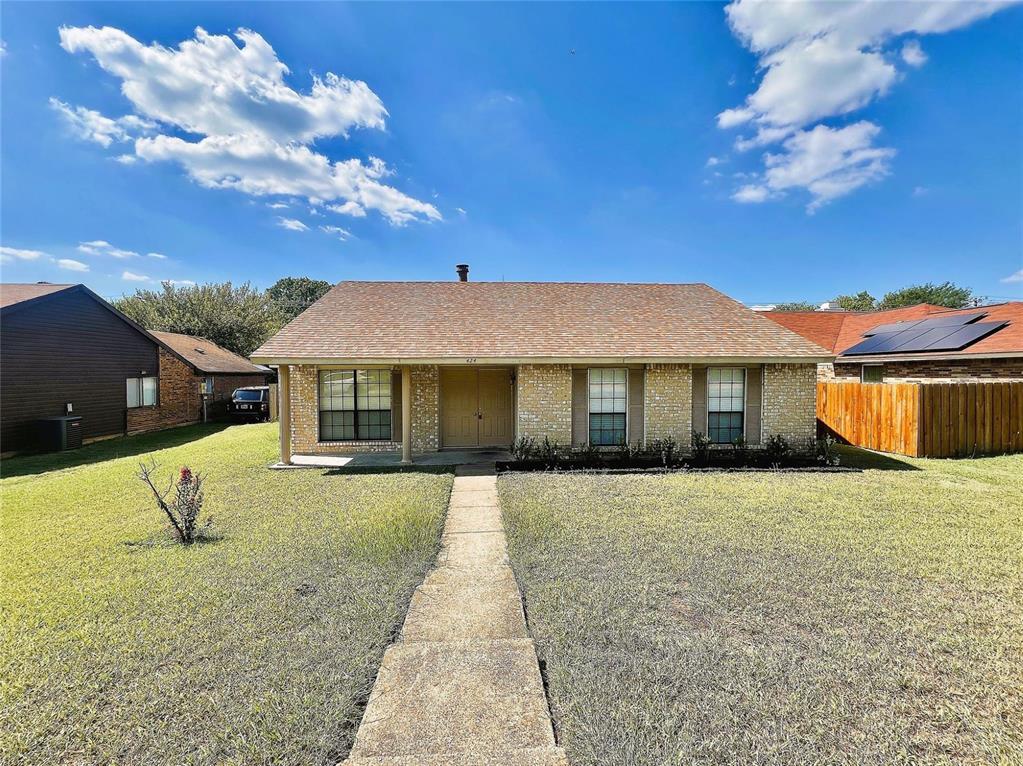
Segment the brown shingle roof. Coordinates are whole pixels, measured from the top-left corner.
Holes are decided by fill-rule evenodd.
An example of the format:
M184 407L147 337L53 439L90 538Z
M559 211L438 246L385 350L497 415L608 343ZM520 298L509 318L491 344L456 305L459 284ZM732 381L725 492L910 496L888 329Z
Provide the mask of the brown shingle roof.
M765 317L829 348L836 354L840 354L863 340L863 333L881 324L959 314L986 313L981 322L1008 321L1009 325L959 351L943 351L927 352L928 356L954 357L982 354L993 355L1023 352L1023 302L1018 301L966 309L949 309L931 304L921 304L878 312L764 312ZM926 352L916 352L911 356L919 356Z
M22 302L65 290L75 286L70 284L30 283L9 283L0 285L0 308L5 308Z
M190 335L159 331L150 331L158 340L201 372L212 374L222 374L235 373L258 374L266 371L254 365L244 358L208 340Z
M831 355L824 349L766 319L704 284L452 282L342 282L252 354L254 359L354 359L641 358L819 358Z

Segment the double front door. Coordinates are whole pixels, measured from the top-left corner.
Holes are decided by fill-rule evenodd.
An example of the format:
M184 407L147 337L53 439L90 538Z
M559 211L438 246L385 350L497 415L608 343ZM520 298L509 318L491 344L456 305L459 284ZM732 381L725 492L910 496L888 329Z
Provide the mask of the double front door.
M508 447L513 440L512 411L512 379L511 368L441 367L441 387L442 447Z

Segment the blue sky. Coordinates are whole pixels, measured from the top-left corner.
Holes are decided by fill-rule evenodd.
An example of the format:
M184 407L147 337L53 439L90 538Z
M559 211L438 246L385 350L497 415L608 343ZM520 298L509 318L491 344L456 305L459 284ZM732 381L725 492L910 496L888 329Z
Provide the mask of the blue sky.
M864 288L877 295L912 282L954 280L989 296L1020 298L1023 291L1023 7L908 3L809 4L787 14L772 6L697 4L45 4L2 4L0 228L3 281L82 281L108 297L160 282L251 281L262 287L288 275L329 279L451 279L455 263L469 262L472 279L707 282L744 302L820 299Z

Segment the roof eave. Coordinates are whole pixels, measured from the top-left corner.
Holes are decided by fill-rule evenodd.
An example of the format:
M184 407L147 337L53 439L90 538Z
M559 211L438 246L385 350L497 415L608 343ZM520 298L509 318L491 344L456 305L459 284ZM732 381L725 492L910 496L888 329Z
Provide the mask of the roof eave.
M835 361L835 355L779 356L763 355L713 356L593 356L550 357L524 356L468 357L344 357L262 354L256 353L249 358L256 364L276 365L464 365L555 364L757 364L765 363L815 364Z
M1006 351L1002 352L994 351L971 353L953 353L907 354L837 356L834 361L838 363L864 363L918 361L942 361L1003 358L1010 359L1023 358L1023 350L1019 351Z

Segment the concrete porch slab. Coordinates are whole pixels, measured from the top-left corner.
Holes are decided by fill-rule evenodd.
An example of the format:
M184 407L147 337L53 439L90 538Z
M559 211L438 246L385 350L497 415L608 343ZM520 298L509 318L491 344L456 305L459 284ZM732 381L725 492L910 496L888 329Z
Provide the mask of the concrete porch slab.
M398 756L384 756L356 757L347 762L347 766L545 766L570 766L562 748L554 747L509 750L472 752L449 752L437 754L421 754Z
M394 467L402 465L399 452L367 452L348 455L292 454L292 464L289 466L278 463L269 466L274 469L299 468L330 468L334 469L380 467ZM429 466L469 466L482 465L492 468L492 464L499 460L508 460L512 458L508 451L487 449L485 450L451 450L414 454L412 465Z

